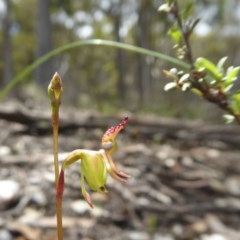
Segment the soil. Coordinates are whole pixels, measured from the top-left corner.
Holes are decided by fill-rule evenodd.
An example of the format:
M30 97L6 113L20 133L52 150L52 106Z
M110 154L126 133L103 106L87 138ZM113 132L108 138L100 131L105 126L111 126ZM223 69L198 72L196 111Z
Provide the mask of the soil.
M125 185L108 177L107 185L108 193L90 192L95 206L92 210L83 200L80 187L80 163L71 166L66 171L63 210L64 239L73 240L153 240L240 240L240 145L226 141L216 135L212 138L206 134L198 138L189 137L194 132L206 126L202 123L196 123L191 132L185 131L185 136L161 134L164 129L155 127L155 135L147 127L135 126L130 117L130 125L118 137L119 147L114 157L119 168L132 175ZM55 190L51 132L42 130L46 127L45 123L40 124L41 128L36 131L27 123L0 118L1 133L0 138L0 180L10 180L18 184L19 189L16 194L9 199L0 200L0 240L17 240L57 240L56 231L55 206ZM99 149L102 134L106 129L96 126L92 128L83 126L69 129L68 131L60 131L59 142L59 158L61 163L70 151L78 148ZM82 121L82 114L71 114L72 110L68 110L68 116L78 121ZM101 119L101 115L90 113L96 118ZM233 130L233 135L228 134L229 139L236 137ZM174 120L179 125L181 130L182 121ZM222 125L219 129L225 130L228 126ZM36 111L40 117L44 113ZM146 135L141 133L150 132ZM111 120L113 124L118 123Z

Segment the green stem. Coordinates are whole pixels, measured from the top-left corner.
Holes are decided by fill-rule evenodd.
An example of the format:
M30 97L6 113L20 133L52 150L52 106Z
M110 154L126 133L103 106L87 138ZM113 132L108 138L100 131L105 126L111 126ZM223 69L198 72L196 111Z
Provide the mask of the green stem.
M59 198L58 195L58 188L59 174L59 170L58 151L58 138L59 120L59 116L58 111L59 113L59 107L53 109L56 111L56 112L52 114L52 118L53 134L53 143L54 161L54 167L55 177L56 195L56 208L57 226L58 240L62 240L63 239L62 220L62 198Z
M54 160L55 176L56 192L57 197L56 198L56 208L57 226L58 240L62 240L63 239L62 214L62 197L59 198L58 195L58 188L59 174L59 170L58 151L58 138L59 120L59 116L58 113L55 117L54 115L53 118L55 121L53 125L53 140L54 156Z
M61 102L62 88L62 81L60 75L57 73L55 73L52 78L48 87L48 95L50 100L52 113L52 117L53 137L53 145L54 159L55 179L55 184L57 188L57 185L59 176L59 172L58 153L58 140L59 120L59 110Z
M16 76L11 81L0 93L0 100L2 100L11 89L12 89L20 82L24 79L26 79L26 76L29 74L36 68L51 58L57 55L70 50L78 47L91 45L111 47L123 49L124 50L133 52L145 55L148 55L156 58L173 64L179 67L186 69L190 69L190 65L176 58L150 50L143 48L124 43L99 39L90 39L88 40L82 40L70 43L55 49L44 55L27 67Z
M55 73L51 80L49 85L48 88L48 93L51 105L52 115L53 138L53 142L54 162L55 182L56 194L56 204L57 224L58 240L62 240L63 236L62 229L62 199L59 195L59 171L58 150L58 142L59 120L59 110L61 102L62 88L62 82L61 78L58 73ZM64 176L61 175L61 176L64 181Z
M53 124L53 147L54 159L54 163L55 179L55 184L57 188L57 184L59 176L59 168L58 151L58 138L59 122L59 115L57 114L52 116Z
M58 181L56 189L56 206L57 224L58 240L62 240L63 239L63 235L62 218L62 201L64 186L64 172L65 171L61 170Z

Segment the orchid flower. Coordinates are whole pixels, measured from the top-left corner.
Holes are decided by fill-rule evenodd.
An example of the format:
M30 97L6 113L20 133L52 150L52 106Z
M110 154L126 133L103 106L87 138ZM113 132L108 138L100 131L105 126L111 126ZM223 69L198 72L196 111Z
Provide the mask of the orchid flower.
M93 209L93 204L91 198L89 194L86 190L85 185L86 184L94 191L106 192L107 191L105 186L108 174L113 178L121 182L126 182L130 175L120 170L119 170L111 156L117 149L117 143L115 139L117 135L125 126L128 120L128 117L125 117L119 124L108 129L105 133L102 138L102 149L98 150L94 150L78 149L71 152L64 161L62 165L61 171L59 176L57 188L57 198L62 198L64 187L64 172L67 167L79 160L81 161L80 169L81 171L81 188L82 194L89 206Z

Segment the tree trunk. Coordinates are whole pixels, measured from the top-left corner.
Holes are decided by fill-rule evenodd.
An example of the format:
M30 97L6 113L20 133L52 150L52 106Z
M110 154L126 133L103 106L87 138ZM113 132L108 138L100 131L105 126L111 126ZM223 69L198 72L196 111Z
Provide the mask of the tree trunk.
M49 6L50 1L48 0L37 0L37 24L36 28L37 40L37 52L36 57L38 58L50 51L52 50L52 43L51 24ZM46 88L53 74L53 67L52 60L48 60L48 61L44 63L36 69L36 76L35 74L36 81L41 87Z
M149 48L150 42L150 25L149 4L150 4L148 0L141 0L139 2L138 17L138 21L136 27L136 45L145 48ZM136 65L137 63L136 71L136 76L137 86L139 97L139 107L141 107L148 99L150 95L150 69L146 61L146 56L139 55L141 56L137 56L137 57Z
M118 74L117 84L116 88L117 86L118 97L120 101L120 103L124 104L126 99L126 86L124 80L125 65L124 64L124 54L123 50L119 49L116 49L116 56L115 61ZM112 4L108 10L105 10L105 12L111 19L112 20L114 29L113 30L114 38L117 42L121 42L121 40L120 31L122 14L121 9L122 1L118 1L113 3Z
M116 63L118 72L118 79L117 84L118 96L120 100L121 103L124 104L126 99L126 88L124 80L124 59L124 55L123 50L122 50L118 48L116 51L117 51L116 59ZM121 42L121 39L119 31L120 31L121 21L121 12L119 9L119 13L118 11L113 18L114 24L114 28L115 38L117 42ZM120 7L119 5L119 7L118 10Z
M12 55L11 57L12 52L11 39L10 33L11 23L11 1L9 0L5 0L6 12L3 21L3 85L4 85L8 84L11 80L13 75L12 62Z

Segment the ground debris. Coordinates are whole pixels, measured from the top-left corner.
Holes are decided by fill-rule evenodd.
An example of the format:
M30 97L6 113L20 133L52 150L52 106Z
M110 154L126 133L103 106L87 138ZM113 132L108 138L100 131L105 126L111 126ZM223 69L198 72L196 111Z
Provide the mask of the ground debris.
M237 141L240 132L224 126L211 128L200 124L184 124L175 120L168 123L160 119L139 118L135 117L128 128L119 138L119 151L114 155L118 165L132 176L126 184L119 183L109 178L107 186L108 194L95 193L91 195L97 207L93 211L87 208L82 201L80 182L79 164L68 169L66 173L66 186L63 203L63 218L65 239L72 240L83 239L94 240L107 239L116 240L120 239L173 240L240 240L240 231L239 227L240 217L240 175L239 152ZM13 204L1 209L0 228L0 236L5 236L7 240L18 239L55 240L56 236L54 176L52 162L52 139L49 131L42 134L19 131L20 127L29 112L24 112L25 118L21 115L21 123L17 123L12 116L9 123L1 110L0 117L4 115L4 120L0 120L0 125L2 132L0 139L0 181L13 181L18 184L17 201ZM84 129L83 121L71 134L62 132L59 139L60 161L61 163L69 152L76 148L99 148L101 135L105 129L101 129L115 118L105 118L109 120L93 129L88 128ZM38 112L31 115L31 124L37 123ZM96 123L98 115L94 114L90 125ZM161 133L165 132L160 139L154 136L154 132ZM48 121L46 116L42 116L41 120ZM42 124L42 128L51 126ZM163 126L168 126L164 131ZM1 194L7 193L2 190Z

